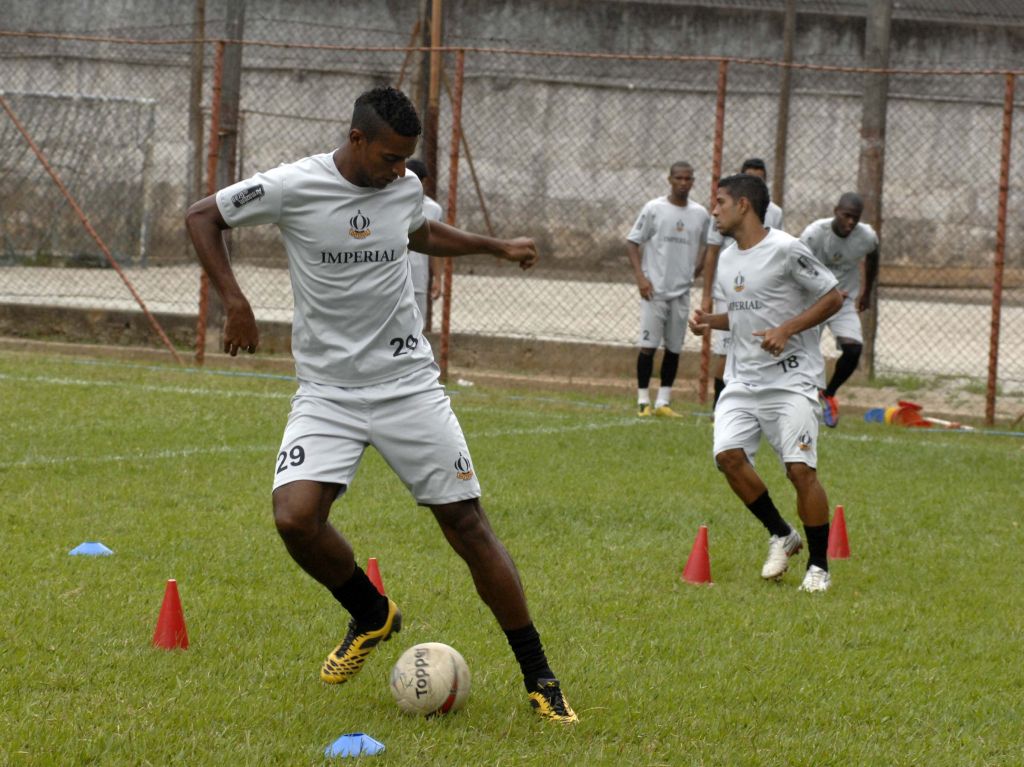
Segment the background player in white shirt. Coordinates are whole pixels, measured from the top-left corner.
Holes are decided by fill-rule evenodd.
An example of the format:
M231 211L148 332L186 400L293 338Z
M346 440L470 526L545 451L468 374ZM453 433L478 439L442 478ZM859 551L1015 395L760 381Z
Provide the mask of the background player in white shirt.
M693 167L687 162L672 163L668 178L670 194L646 202L627 238L627 251L641 298L639 350L637 362L638 396L638 416L680 417L670 406L672 386L677 373L689 308L689 295L694 279L703 263L703 252L710 222L709 212L701 205L687 198L694 182ZM649 385L653 370L654 353L663 342L664 348L660 376L660 386L653 410L650 403Z
M863 347L863 333L859 314L870 307L872 289L878 273L879 257L879 240L872 226L859 222L863 211L863 200L854 192L841 194L832 218L819 219L808 225L799 238L837 278L844 301L842 309L825 322L832 334L841 353L828 384L819 394L825 426L836 427L839 417L839 407L836 397L837 390L856 370Z
M731 329L733 338L725 373L725 387L718 402L714 426L714 458L734 492L770 532L769 555L761 571L764 579L779 579L788 568L788 559L804 545L799 534L781 517L752 462L763 434L781 459L797 494L797 510L808 538L809 566L800 590L825 591L830 585L827 557L829 514L828 499L816 473L816 445L818 432L817 393L824 370L817 326L838 310L842 302L834 277L821 265L798 239L778 230L765 228L763 221L768 204L768 189L761 179L743 173L720 180L714 212L720 231L736 240L719 255L715 289L728 296L727 313L709 314L698 308L689 325L699 336L711 329Z
M733 238L722 235L714 221L709 232L703 271L704 284L701 307L704 312L726 312L724 297L713 296L713 288L719 252L734 242ZM731 342L731 334L727 331L713 330L711 348L712 360L712 374L714 381L714 392L713 409L724 387L724 373L726 356ZM757 176L767 183L767 174L765 162L759 158L749 158L743 162L739 172ZM770 200L764 219L764 226L771 228L783 230L783 212L781 208Z
M322 664L320 678L329 683L343 683L357 673L376 645L401 629L401 614L393 601L379 593L356 562L351 544L328 522L331 507L351 483L366 445L375 446L420 504L430 508L450 545L466 561L478 592L501 625L520 665L531 705L545 719L566 723L577 721L548 665L539 636L532 623L517 568L488 521L479 501L480 487L460 425L441 384L415 303L407 255L409 248L438 257L486 252L531 268L539 258L533 239L502 240L470 234L424 217L421 182L404 165L415 150L422 126L407 96L392 88L377 88L358 96L345 144L332 153L314 156L258 174L197 202L189 210L186 224L200 260L223 301L226 313L223 344L227 353L255 352L260 338L253 313L232 272L221 233L229 227L273 222L281 231L287 253L295 303L292 346L299 383L275 466L272 513L288 552L303 570L327 588L352 616L346 637Z
M435 300L440 296L441 290L440 280L441 268L440 259L435 260L425 254L409 251L409 262L412 276L415 299L425 324L428 312L428 298ZM442 221L442 207L434 200L424 193L423 202L424 217L432 221ZM421 182L429 176L426 165L419 159L409 159L406 164L407 169L415 173Z

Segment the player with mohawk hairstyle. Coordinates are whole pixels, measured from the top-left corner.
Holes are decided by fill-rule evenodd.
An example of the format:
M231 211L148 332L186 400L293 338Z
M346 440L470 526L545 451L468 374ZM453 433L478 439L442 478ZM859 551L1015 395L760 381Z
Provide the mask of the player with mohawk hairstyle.
M320 678L327 683L344 683L358 673L376 646L400 630L402 617L395 602L380 593L357 563L351 545L329 521L332 506L353 480L366 446L375 446L419 504L430 508L450 546L465 560L477 590L501 626L521 668L529 702L542 718L566 724L578 720L551 669L528 610L518 570L480 505L480 485L463 432L441 384L415 300L408 249L437 257L487 252L530 269L539 258L532 238L502 240L468 233L424 217L422 185L405 163L414 154L422 126L413 106L401 91L378 87L357 97L345 143L334 152L316 155L260 173L195 203L188 212L187 226L199 258L225 306L224 349L231 354L256 351L260 338L252 309L232 272L221 233L230 227L275 223L281 232L286 249L295 303L292 342L298 385L274 467L273 513L277 530L294 562L324 586L352 616L345 637L321 665Z

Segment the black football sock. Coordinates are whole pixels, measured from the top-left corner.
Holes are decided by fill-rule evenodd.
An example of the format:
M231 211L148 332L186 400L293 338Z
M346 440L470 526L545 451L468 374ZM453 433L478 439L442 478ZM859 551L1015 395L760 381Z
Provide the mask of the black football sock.
M826 396L835 396L839 388L855 371L858 365L862 350L862 344L842 344L841 349L841 355L837 361L831 378L825 390Z
M746 506L773 536L784 537L790 533L791 528L781 516L771 499L767 490L751 503Z
M823 570L828 571L827 549L830 525L827 521L825 524L817 526L810 526L804 525L809 554L808 567L815 565Z
M338 601L355 619L360 628L373 629L378 628L383 625L387 618L388 610L388 599L380 594L363 570L356 564L353 573L349 580L341 586L330 590L332 594Z
M671 388L675 380L678 370L680 355L669 351L665 350L663 355L660 373L660 382L662 387Z
M543 678L554 678L554 674L549 667L541 642L539 635L532 622L525 627L504 632L523 673L524 683L528 692L533 692L537 690L537 680Z
M637 366L638 389L648 389L653 370L653 362L654 354L638 353Z

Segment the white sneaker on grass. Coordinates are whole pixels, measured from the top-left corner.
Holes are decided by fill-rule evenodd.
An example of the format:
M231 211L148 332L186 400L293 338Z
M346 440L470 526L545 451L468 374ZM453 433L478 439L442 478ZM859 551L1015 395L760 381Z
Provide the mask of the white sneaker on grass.
M804 545L800 536L796 531L791 529L790 533L786 537L771 536L769 543L769 552L762 569L761 577L768 580L776 580L782 577L789 567L789 558L800 551Z
M823 592L828 590L831 582L830 573L813 564L808 570L799 589L800 591L811 592Z

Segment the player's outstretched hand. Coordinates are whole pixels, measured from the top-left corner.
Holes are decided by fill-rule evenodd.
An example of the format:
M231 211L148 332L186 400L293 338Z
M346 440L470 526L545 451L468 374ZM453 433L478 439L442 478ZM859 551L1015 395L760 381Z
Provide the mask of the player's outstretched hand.
M245 351L251 354L256 352L259 342L259 333L251 306L247 303L230 308L226 307L226 317L224 329L224 351L232 356L236 356L239 351Z
M708 312L705 312L703 309L697 308L688 323L689 328L694 335L698 336L702 336L711 329L707 321Z
M528 237L519 237L513 239L504 241L504 248L503 257L507 260L518 262L521 268L525 270L534 266L539 259L539 253L533 239Z

